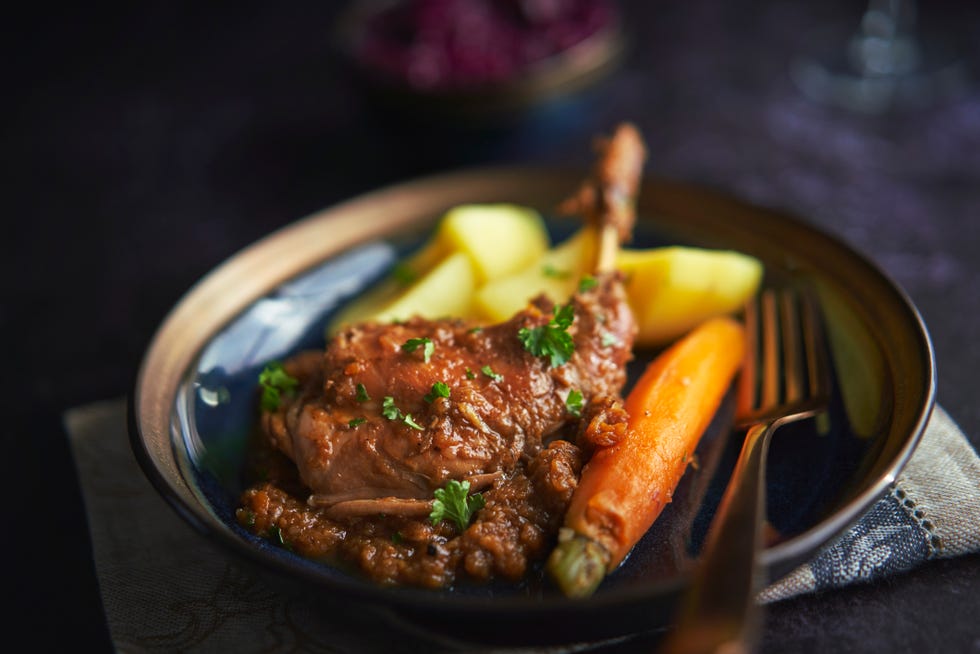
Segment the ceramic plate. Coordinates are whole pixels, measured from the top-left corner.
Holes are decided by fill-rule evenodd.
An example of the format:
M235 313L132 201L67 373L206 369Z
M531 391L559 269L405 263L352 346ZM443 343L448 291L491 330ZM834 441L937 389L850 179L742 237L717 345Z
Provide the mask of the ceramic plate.
M348 572L301 558L247 533L234 522L247 436L256 419L255 388L258 371L268 361L308 347L323 347L323 329L333 312L385 274L398 257L418 245L441 214L453 205L475 202L509 202L536 207L546 216L556 242L579 226L573 220L553 218L552 208L579 183L581 172L511 168L470 171L419 180L369 194L291 224L242 251L201 280L168 315L146 353L131 400L130 422L133 448L148 478L174 509L192 525L273 577L333 599L371 604L429 628L448 627L454 636L486 641L536 643L606 638L665 625L684 586L740 443L730 434L731 400L726 401L698 448L699 468L688 470L667 509L623 565L588 600L566 600L533 573L524 584L459 585L446 591L380 588ZM648 178L641 189L634 247L681 244L738 250L759 257L766 265L765 285L797 279L815 288L821 302L835 361L836 392L826 420L787 426L776 436L770 454L769 520L782 538L766 549L762 558L771 579L784 575L843 531L883 494L909 456L921 434L934 401L934 359L928 335L918 313L904 293L865 257L801 220L698 187ZM637 370L654 354L638 351Z

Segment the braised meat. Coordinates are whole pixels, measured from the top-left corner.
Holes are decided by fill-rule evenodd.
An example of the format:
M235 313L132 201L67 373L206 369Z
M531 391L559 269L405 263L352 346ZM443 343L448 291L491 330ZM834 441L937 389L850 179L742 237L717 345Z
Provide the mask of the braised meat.
M512 471L522 457L532 458L555 433L577 418L565 403L573 390L581 394L585 404L595 395L617 394L625 382L625 365L631 354L634 324L616 273L605 274L594 289L579 293L571 301L575 318L568 330L574 343L574 353L566 364L552 367L548 358L536 356L526 350L517 336L521 329L544 328L553 317L553 305L543 297L505 323L480 329L459 321L430 321L417 318L402 324L371 324L349 327L328 345L319 370L292 367L305 386L296 400L265 416L266 429L278 447L296 463L302 481L310 488L317 504L339 511L391 513L409 511L428 513L427 507L407 503L372 506L366 503L346 504L351 501L389 498L427 500L450 479L469 480L476 491L497 475ZM447 397L432 394L436 383L445 384ZM432 354L423 352L427 343Z
M601 235L593 285L585 285L564 304L555 305L542 295L506 322L485 327L450 318L435 321L416 318L397 324L361 324L348 327L329 342L323 352L305 352L284 363L286 372L299 381L298 392L261 416L265 444L296 466L291 480L282 476L247 490L238 519L260 534L274 528L307 556L327 556L338 551L380 581L438 586L451 583L457 566L476 578L522 575L530 559L541 554L557 528L582 466L582 449L574 443L584 417L615 404L624 385L636 327L614 261L619 243L632 232L632 203L645 153L637 131L627 124L598 146L602 155L592 176L563 208L583 215ZM484 491L486 505L463 533L429 523L434 491L452 481L468 481L471 492ZM554 348L540 346L551 337L565 345Z

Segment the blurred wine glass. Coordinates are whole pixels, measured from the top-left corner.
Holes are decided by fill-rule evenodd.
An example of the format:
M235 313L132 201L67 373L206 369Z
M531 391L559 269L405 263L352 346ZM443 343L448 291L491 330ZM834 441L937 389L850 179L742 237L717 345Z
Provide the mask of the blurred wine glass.
M792 63L791 75L798 88L811 100L861 113L879 114L895 110L925 108L961 95L970 87L969 72L963 60L956 57L944 40L929 38L921 31L914 0L870 0L857 26L849 27L850 33L832 29L822 31L805 47L809 49Z

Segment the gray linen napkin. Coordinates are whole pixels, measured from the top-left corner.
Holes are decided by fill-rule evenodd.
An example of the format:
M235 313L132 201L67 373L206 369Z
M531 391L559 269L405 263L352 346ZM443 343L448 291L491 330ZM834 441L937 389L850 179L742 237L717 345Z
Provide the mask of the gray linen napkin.
M119 652L388 652L393 651L391 633L377 626L398 622L395 616L363 610L338 614L336 620L325 620L322 608L307 598L295 597L274 588L227 556L181 521L154 491L133 458L126 435L125 400L111 400L71 410L65 418L87 510L96 567L111 636ZM980 549L980 460L958 426L937 406L918 448L890 490L849 532L815 558L765 590L759 599L768 602L893 574L933 558L951 557ZM425 652L452 648L454 644L400 623L398 652ZM526 650L535 652L584 651L592 646Z

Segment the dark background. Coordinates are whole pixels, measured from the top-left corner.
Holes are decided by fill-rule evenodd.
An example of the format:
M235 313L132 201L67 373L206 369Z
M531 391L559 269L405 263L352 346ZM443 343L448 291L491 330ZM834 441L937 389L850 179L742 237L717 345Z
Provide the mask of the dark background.
M6 496L6 586L14 611L3 614L8 633L30 634L36 651L109 649L78 485L60 418L67 408L128 393L143 351L168 310L206 272L254 240L316 210L396 181L465 166L502 163L588 164L590 137L623 119L635 120L650 141L649 173L696 182L801 215L869 255L905 288L920 309L934 339L939 375L938 399L976 444L980 442L976 371L980 365L980 262L980 94L976 88L940 105L881 116L859 115L814 104L799 93L787 74L793 58L805 53L814 28L856 24L864 4L703 0L662 2L624 2L633 45L620 69L587 92L500 126L473 128L409 124L364 94L337 57L330 36L340 2L135 3L124 5L41 6L7 15L4 36L3 206L0 332L6 348L3 380ZM870 585L780 603L768 611L763 651L980 651L980 557L929 562L915 571ZM958 50L980 80L980 8L974 3L930 2L920 6L921 25Z

